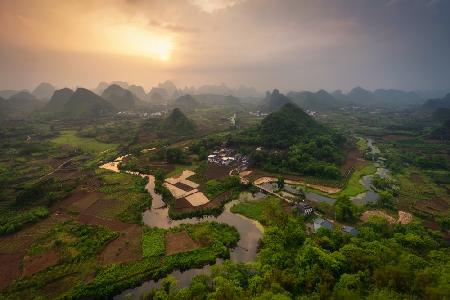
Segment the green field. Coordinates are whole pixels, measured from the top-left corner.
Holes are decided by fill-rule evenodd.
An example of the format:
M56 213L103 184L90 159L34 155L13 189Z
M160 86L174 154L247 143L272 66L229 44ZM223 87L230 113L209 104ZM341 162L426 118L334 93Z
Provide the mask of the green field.
M267 224L267 216L266 212L274 207L272 206L276 204L276 207L280 207L280 199L273 197L268 197L261 200L255 201L251 201L238 203L231 208L231 212L236 214L240 214L248 218L258 221L263 224Z
M363 152L367 150L368 148L367 142L366 140L362 138L358 138L357 145L359 150L363 151Z
M342 195L346 195L352 197L364 192L367 190L359 181L363 176L368 175L374 174L376 171L376 167L372 164L370 163L366 165L359 169L354 171L351 176L344 189L337 195L336 196Z
M58 145L69 145L80 150L88 152L93 152L98 153L110 149L114 149L118 147L118 144L109 144L100 142L92 138L86 138L78 137L76 131L62 131L59 136L50 141Z
M165 253L165 230L158 228L150 228L144 227L144 231L143 233L142 240L143 256L146 257L163 256Z

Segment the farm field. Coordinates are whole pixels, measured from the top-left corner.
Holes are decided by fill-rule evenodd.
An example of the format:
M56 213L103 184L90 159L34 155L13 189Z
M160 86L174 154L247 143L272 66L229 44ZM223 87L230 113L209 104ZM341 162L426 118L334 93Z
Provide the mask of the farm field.
M58 145L68 145L74 148L80 149L83 151L99 153L105 151L109 150L113 150L118 147L118 144L109 144L100 142L92 138L85 138L77 136L76 131L62 131L59 136L50 141Z

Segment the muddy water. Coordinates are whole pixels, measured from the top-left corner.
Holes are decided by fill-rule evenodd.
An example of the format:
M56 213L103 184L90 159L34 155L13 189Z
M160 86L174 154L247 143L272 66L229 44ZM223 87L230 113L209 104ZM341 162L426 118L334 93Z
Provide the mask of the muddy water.
M165 203L163 202L162 197L161 195L156 193L154 189L155 187L155 177L151 175L143 175L146 176L148 178L148 182L145 188L148 191L152 198L152 204L151 208L154 209L159 209L165 207Z
M239 198L226 204L223 213L217 217L189 218L181 220L171 220L168 216L168 208L163 208L147 210L143 215L143 221L146 225L154 227L165 228L165 229L178 226L181 224L193 224L206 221L215 221L234 226L238 231L240 235L240 239L237 246L230 251L230 259L237 262L249 262L255 260L257 253L257 247L263 233L263 227L257 222L236 214L230 213L230 208L235 204L244 200L252 200L248 193L243 193ZM207 265L201 268L195 268L182 272L177 270L169 274L177 280L178 287L184 287L188 286L194 277L201 274L207 274L211 271L211 266ZM141 295L148 293L151 289L159 287L161 280L156 281L150 280L135 288L126 290L113 298L116 299L139 299ZM149 191L153 197L154 190L151 191L152 186L150 182L153 182L154 189L154 181L149 180ZM220 264L223 260L217 259L215 264Z
M257 222L236 214L230 213L230 208L235 204L241 201L247 201L260 198L260 194L254 197L248 193L244 193L237 199L226 204L223 213L217 217L210 216L202 218L189 218L181 220L171 220L168 215L168 209L163 201L161 196L155 192L155 179L153 175L140 174L132 172L127 172L135 175L139 175L143 177L148 177L148 181L146 188L152 197L152 207L143 213L143 221L146 225L165 229L178 226L181 224L193 224L206 221L215 221L233 226L237 229L240 235L240 239L237 246L230 251L230 259L237 262L249 262L255 260L257 253L257 246L263 234L263 227ZM202 268L194 268L183 272L179 271L175 271L170 274L177 280L179 287L185 287L191 282L192 278L200 274L206 274L210 272L211 266L207 265ZM113 298L116 299L139 299L141 295L148 292L153 288L159 286L160 282L150 280L135 288L126 290ZM122 157L113 162L100 166L115 172L119 172L118 167ZM217 258L216 263L220 263L223 261Z

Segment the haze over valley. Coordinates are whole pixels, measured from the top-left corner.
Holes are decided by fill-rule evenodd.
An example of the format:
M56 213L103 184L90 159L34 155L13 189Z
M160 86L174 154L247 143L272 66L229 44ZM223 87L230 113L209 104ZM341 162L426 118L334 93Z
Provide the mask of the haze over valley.
M450 287L450 59L450 2L441 0L186 0L0 1L0 299L448 299Z

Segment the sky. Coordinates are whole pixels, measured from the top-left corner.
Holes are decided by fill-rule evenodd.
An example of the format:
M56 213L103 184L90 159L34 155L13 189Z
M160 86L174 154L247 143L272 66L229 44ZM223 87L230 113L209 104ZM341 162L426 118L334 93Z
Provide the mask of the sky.
M41 82L49 82L61 88L80 86L93 88L101 81L119 80L141 85L147 90L159 82L170 79L179 87L223 83L234 88L242 84L264 90L275 88L286 90L350 89L358 85L369 89L392 88L409 90L424 89L450 89L450 0L173 0L0 0L0 89L32 88Z

